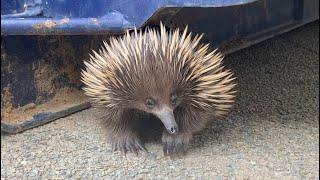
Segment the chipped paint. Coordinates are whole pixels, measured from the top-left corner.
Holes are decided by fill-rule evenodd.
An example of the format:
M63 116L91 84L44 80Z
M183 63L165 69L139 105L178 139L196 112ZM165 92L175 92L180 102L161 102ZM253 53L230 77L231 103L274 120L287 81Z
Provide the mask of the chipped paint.
M65 19L61 19L59 22L60 25L62 25L67 23L71 20L68 18L63 18Z
M33 29L34 27L36 30L47 29L45 28L50 29L51 29L55 27L57 24L57 23L51 20L47 20L43 23L36 23L33 25Z
M97 18L90 18L90 20L93 24L98 25L99 25L99 22Z
M47 28L51 28L55 27L57 23L50 20L46 20L48 21L45 21L44 26Z

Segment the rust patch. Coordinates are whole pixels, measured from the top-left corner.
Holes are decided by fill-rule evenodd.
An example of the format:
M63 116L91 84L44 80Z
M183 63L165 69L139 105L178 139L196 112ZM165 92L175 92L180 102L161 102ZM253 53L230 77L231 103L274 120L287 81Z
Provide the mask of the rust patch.
M42 98L41 95L46 94L53 94L55 89L52 83L52 81L55 76L52 76L55 74L54 70L50 64L42 63L40 62L36 64L33 64L34 74L34 80L35 86L39 95L37 98L37 101L41 101Z
M64 36L38 36L35 42L36 47L42 55L36 59L30 64L33 75L33 82L31 83L35 90L35 98L27 104L21 104L21 107L13 107L15 98L13 97L11 84L6 84L2 91L1 96L2 100L1 107L1 121L5 121L10 123L19 122L30 119L36 114L43 112L54 112L58 109L62 110L80 104L87 100L86 98L79 89L82 84L80 80L80 70L83 64L82 61L89 58L90 49L98 49L99 41L100 43L102 38L107 40L110 36L102 36L82 37L83 38ZM15 68L15 64L2 67L2 72L6 71L4 75L8 75ZM5 55L1 50L2 62ZM29 95L27 94L22 94L21 99ZM7 58L12 57L8 53Z
M57 23L50 20L47 20L44 24L45 27L47 28L51 28L55 27Z
M1 107L1 121L12 123L19 123L25 121L23 120L28 120L32 119L33 116L39 113L48 112L57 112L69 107L71 107L82 103L86 101L87 101L87 97L79 90L68 88L65 88L58 90L54 97L49 101L45 103L38 105L36 105L32 103L26 105L15 109L10 108L2 109Z
M77 69L79 60L75 57L77 56L75 49L69 41L65 41L65 39L59 39L58 41L59 45L58 51L63 61L63 65L61 66L64 68L59 68L58 71L59 74L66 75L68 78L70 83L77 84L81 84L80 78L81 74L79 73L81 73L79 69Z
M13 97L11 92L12 88L11 89L10 83L9 85L3 88L3 92L1 94L1 115L6 113L10 113L11 112L13 108L12 105L12 101Z
M60 37L54 37L54 39L50 39L43 37L39 42L39 49L44 52L48 54L47 58L41 59L33 63L34 79L34 84L37 91L37 96L36 103L40 103L48 97L54 95L57 89L61 88L60 84L57 87L54 81L58 78L63 77L67 78L67 84L81 84L80 79L80 72L78 66L79 61L76 59L77 55L75 49L69 41L64 38ZM52 40L56 40L49 47L51 48L41 46L43 41L49 41ZM58 46L54 45L58 44Z
M12 108L12 103L13 99L12 92L12 86L9 82L8 84L4 85L6 87L3 87L1 94L1 109L5 109L10 112ZM3 43L1 40L1 73L7 72L5 73L9 74L12 73L12 64L7 62L7 54L4 48ZM5 64L7 65L4 65ZM1 79L2 81L2 78ZM2 87L2 84L1 85Z
M58 23L51 21L53 20L47 20L43 23L36 23L33 25L33 29L34 28L37 30L46 29L50 29L54 28L57 24Z

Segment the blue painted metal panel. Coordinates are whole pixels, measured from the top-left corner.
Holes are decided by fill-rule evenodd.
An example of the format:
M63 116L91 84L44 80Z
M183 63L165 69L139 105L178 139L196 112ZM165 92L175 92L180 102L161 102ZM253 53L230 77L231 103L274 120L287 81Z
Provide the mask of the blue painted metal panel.
M139 27L159 9L166 7L223 7L250 3L257 0L158 0L154 1L146 0L126 0L122 1L114 0L71 0L67 1L63 0L17 0L9 2L9 0L2 0L1 11L1 35L44 34L82 34L105 33L108 31L116 31L120 32L127 28ZM18 13L12 13L16 11Z
M161 12L162 17L171 18L181 9L196 8L210 8L209 16L221 8L225 8L241 6L242 7L258 1L255 14L247 14L247 17L241 17L254 19L254 16L260 17L261 23L271 27L283 20L287 22L295 20L308 21L319 18L319 0L222 0L156 0L152 1L146 0L125 0L121 1L115 0L1 0L1 35L35 35L42 34L46 35L53 34L62 34L66 35L85 34L120 33L135 26L140 27L147 24L149 19L152 18ZM220 19L228 19L229 14L222 13ZM191 12L185 18L192 21ZM261 14L265 15L265 19L261 19ZM260 4L264 4L261 10Z
M122 14L116 13L111 13L107 16L102 18L71 18L73 19L65 18L61 19L53 18L12 18L1 21L1 35L38 35L42 34L46 35L53 34L69 34L73 35L82 34L90 34L118 32L121 32L125 29L132 28L132 25L128 21L124 19Z

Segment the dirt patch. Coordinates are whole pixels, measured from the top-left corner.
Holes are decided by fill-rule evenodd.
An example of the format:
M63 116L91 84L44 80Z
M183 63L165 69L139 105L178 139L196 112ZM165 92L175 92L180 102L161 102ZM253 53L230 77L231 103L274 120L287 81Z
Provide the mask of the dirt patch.
M43 63L38 65L42 67L35 68L34 75L34 80L35 86L40 96L36 97L38 101L42 100L42 99L41 95L46 94L53 94L55 90L54 86L52 83L53 78L57 75L54 70L53 71L52 65Z
M72 45L69 40L59 37L52 38L44 38L39 40L39 49L45 53L46 53L46 57L44 57L38 60L33 62L34 78L34 85L37 92L37 98L36 103L41 103L53 95L54 95L57 90L64 86L71 87L79 87L81 83L80 80L80 69L79 65L82 64L82 58L78 59L75 49ZM48 40L52 40L53 42L48 44L47 47L40 46Z
M13 96L12 98L10 83L8 86L3 88L3 93L1 95L1 115L2 113L2 109L6 109L11 110L12 108L12 100Z
M245 44L246 44L247 41L243 38L239 37L234 37L234 38L221 44L219 48L221 50L219 51L225 52L234 48L240 47L241 46Z
M50 112L57 112L62 110L66 108L81 104L82 103L88 100L86 96L80 91L75 89L68 88L64 88L59 90L58 90L55 96L49 101L45 103L38 105L33 104L35 103L31 103L21 107L14 109L12 107L1 109L1 121L12 123L20 123L25 120L30 120L35 115L39 113Z

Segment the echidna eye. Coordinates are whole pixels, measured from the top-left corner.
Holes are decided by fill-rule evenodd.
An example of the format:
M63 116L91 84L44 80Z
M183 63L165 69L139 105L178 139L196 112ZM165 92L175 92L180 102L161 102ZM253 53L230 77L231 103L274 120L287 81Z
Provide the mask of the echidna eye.
M172 95L170 98L171 103L172 105L176 105L177 101L177 96L176 95Z
M147 98L145 103L147 107L151 109L152 108L155 106L155 101L153 99L149 98L148 99Z

